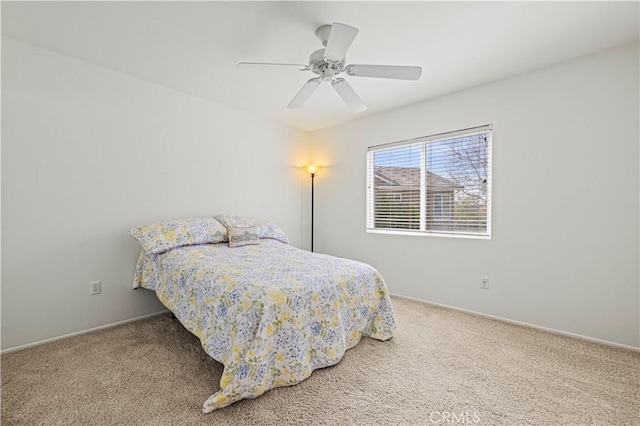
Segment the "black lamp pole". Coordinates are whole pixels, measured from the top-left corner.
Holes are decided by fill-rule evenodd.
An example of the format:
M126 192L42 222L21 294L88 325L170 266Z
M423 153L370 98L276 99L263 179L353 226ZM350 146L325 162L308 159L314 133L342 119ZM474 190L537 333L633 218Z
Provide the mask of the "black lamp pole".
M312 253L314 250L314 192L314 182L315 176L317 172L322 166L316 165L306 165L308 166L303 166L306 170L311 176L311 246L310 248Z
M314 226L314 183L315 173L311 173L311 181L312 179L311 186L311 252L315 251L314 250L313 248Z

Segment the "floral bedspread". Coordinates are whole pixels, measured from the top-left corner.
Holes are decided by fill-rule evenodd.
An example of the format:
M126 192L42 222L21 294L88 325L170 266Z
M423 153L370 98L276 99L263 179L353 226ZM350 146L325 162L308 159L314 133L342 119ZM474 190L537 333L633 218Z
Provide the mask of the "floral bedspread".
M386 286L380 274L369 265L355 261L304 251L275 240L264 239L257 245L230 248L227 244L208 244L181 247L159 254L140 254L133 285L154 290L162 303L169 308L185 327L199 338L204 349L210 356L225 365L219 389L204 402L202 412L207 413L245 398L254 398L275 387L296 384L310 376L313 370L333 365L339 362L346 350L356 345L363 335L382 340L391 339L395 324L392 307Z

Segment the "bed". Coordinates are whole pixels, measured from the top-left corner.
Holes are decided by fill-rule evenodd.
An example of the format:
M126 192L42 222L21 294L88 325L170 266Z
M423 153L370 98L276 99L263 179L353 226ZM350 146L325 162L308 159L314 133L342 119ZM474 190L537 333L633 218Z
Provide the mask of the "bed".
M293 385L309 377L314 370L338 363L347 349L356 345L364 335L382 341L392 338L395 322L388 291L381 275L371 266L356 261L310 252L293 247L278 228L255 219L232 217L217 217L224 225L213 233L209 217L204 225L197 220L172 228L165 223L154 232L162 239L169 235L168 249L149 249L133 230L129 232L144 245L137 263L134 279L134 288L141 287L154 291L159 299L189 331L199 338L206 353L224 365L219 389L204 402L202 412L207 413L246 398L254 398L275 387ZM232 229L228 223L245 225L263 223L252 229L259 238L232 248L228 241ZM209 233L208 237L197 237L204 232Z

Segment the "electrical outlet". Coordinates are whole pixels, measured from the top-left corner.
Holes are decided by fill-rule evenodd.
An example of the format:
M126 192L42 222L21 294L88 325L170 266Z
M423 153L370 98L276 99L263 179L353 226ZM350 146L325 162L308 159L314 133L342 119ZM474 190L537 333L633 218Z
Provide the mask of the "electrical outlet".
M480 287L483 289L489 289L489 281L488 277L481 277L481 283Z
M101 281L94 281L90 283L90 294L92 295L96 295L101 293Z

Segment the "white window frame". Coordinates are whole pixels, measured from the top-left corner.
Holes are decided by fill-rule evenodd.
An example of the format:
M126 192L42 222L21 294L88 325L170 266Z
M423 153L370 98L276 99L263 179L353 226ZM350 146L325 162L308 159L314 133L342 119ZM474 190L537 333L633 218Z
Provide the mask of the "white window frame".
M366 205L366 232L370 233L421 236L429 236L453 238L479 239L490 240L492 234L491 229L492 207L492 124L482 126L417 138L369 147L366 159L367 178ZM431 142L453 139L487 132L487 178L486 233L440 232L426 229L427 215L427 197L431 196L426 192L426 145ZM398 229L380 229L374 227L374 198L375 180L373 166L375 152L405 146L413 145L421 143L420 178L420 230ZM450 199L450 214L449 219L430 219L437 222L442 221L453 220L453 212L454 200Z

